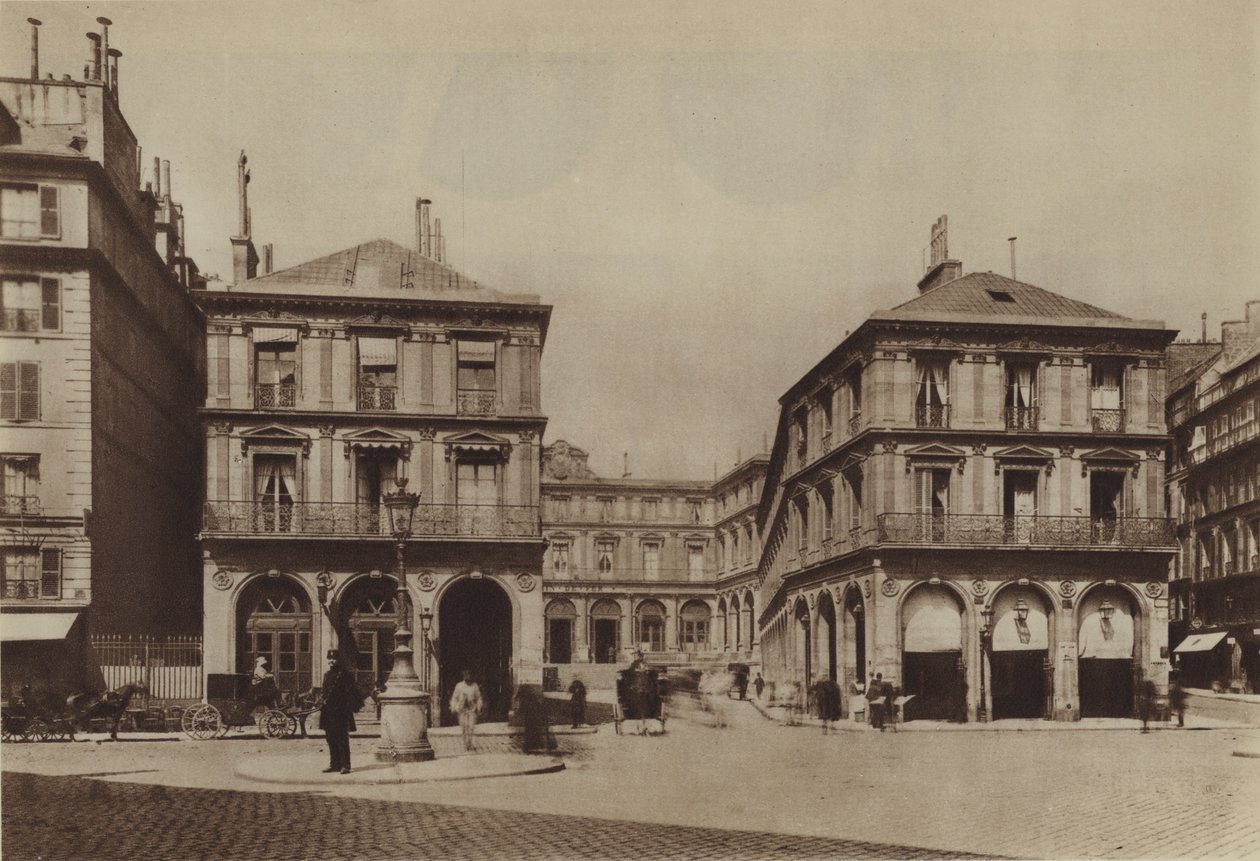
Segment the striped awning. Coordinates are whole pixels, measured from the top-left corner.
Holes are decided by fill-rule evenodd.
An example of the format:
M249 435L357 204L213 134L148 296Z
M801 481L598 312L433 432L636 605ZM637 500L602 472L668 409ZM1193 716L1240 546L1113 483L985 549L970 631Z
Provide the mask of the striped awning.
M253 343L295 343L297 339L297 330L293 328L263 327L255 327L252 331Z
M397 364L396 355L396 340L391 338L360 337L358 341L360 366L393 366Z

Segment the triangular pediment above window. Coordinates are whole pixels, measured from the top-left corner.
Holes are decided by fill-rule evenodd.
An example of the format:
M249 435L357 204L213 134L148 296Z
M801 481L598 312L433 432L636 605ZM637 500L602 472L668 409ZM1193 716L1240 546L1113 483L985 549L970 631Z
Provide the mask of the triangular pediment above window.
M354 430L344 434L343 438L347 446L347 451L355 449L363 450L370 449L396 450L403 454L404 458L411 452L412 440L405 435L382 428L374 428Z
M372 329L406 330L410 328L410 324L406 321L387 314L371 314L367 315L361 315L348 320L344 324L347 329L361 330Z
M453 453L459 454L487 456L507 459L512 447L511 441L506 438L480 431L471 431L446 437L443 441L449 459Z
M1080 454L1080 461L1103 461L1132 463L1140 460L1139 456L1131 452L1113 447L1104 448Z
M304 452L309 452L311 441L307 435L288 427L273 424L252 429L243 430L240 435L242 451L247 452L250 446L290 446L301 447Z
M965 457L967 453L961 448L939 443L930 443L909 448L903 452L906 457L936 458L949 459Z
M1054 457L1053 453L1047 450L1028 445L1018 445L993 452L992 456L996 459L1048 460Z

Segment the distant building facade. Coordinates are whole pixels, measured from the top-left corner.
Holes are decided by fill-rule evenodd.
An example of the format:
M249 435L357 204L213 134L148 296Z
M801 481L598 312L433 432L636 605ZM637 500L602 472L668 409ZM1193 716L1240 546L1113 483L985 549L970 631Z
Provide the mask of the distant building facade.
M1174 334L1158 323L1137 321L992 273L961 274L961 264L947 257L942 233L916 299L870 317L785 393L758 519L764 546L758 569L761 654L768 680L804 682L828 676L839 681L851 703L875 672L911 696L905 718L960 720L1040 717L1057 719L1130 714L1141 680L1167 681L1167 572L1174 550L1172 526L1164 515L1164 352Z
M1168 422L1172 438L1168 493L1170 514L1176 518L1179 549L1172 578L1173 612L1169 633L1183 684L1253 693L1260 689L1260 302L1248 302L1243 320L1223 324L1221 342L1177 343L1170 346L1170 359L1179 372L1169 383Z
M200 315L187 293L198 281L196 267L184 256L181 209L171 198L169 165L154 167L154 185L141 189L140 148L119 107L117 51L100 52L101 34L94 34L95 59L81 80L40 78L35 54L30 79L0 78L0 462L5 482L0 517L2 666L6 693L24 683L92 686L88 634L188 634L200 628L195 547L201 459L196 407L205 382Z
M206 497L201 533L207 673L242 672L260 655L270 659L283 690L300 691L319 683L325 650L334 645L330 616L352 629L361 655L358 680L367 687L389 675L397 615L395 545L382 499L401 483L420 495L405 556L417 669L438 696L434 720L464 668L472 670L483 688L491 717L504 718L514 684L541 681L543 656L542 535L539 516L541 440L546 421L541 411L539 367L551 309L533 297L500 293L471 281L441 262L441 242L428 227L428 201L418 202L416 249L377 239L279 272L257 273L241 157L241 226L235 238L236 284L195 294L207 317L208 388L204 406ZM427 644L424 635L425 615L433 614ZM328 616L320 610L320 596L327 595Z

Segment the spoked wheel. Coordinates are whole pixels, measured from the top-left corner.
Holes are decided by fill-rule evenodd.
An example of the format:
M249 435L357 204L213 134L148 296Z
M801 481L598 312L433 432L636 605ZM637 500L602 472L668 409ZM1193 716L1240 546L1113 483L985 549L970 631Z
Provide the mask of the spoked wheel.
M196 740L207 740L215 738L224 727L218 711L213 705L206 704L185 710L181 723L185 733Z
M51 733L51 729L47 723L41 719L36 718L29 721L26 727L24 734L28 740L38 742L46 741L49 737Z
M259 717L258 722L259 731L265 739L281 739L293 736L297 731L297 723L296 719L279 710L273 709L267 711Z

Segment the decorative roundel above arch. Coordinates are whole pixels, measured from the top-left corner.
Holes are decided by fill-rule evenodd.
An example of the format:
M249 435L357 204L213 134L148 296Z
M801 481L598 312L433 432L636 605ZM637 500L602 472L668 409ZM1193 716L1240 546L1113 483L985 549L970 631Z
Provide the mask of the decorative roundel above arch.
M217 590L224 591L228 589L233 585L234 579L231 573L224 570L218 570L212 576L212 583Z
M423 591L429 592L434 590L438 584L432 572L425 571L420 573L417 579L417 587Z
M516 576L516 583L519 590L523 592L530 592L536 587L536 579L530 573L521 573Z
M335 577L330 571L322 570L316 576L315 581L317 585L326 589L331 589L335 583Z
M974 595L982 597L988 593L989 589L987 582L981 579L976 579L971 584L971 590Z
M883 580L880 589L881 593L886 597L893 597L897 595L900 590L899 582L891 578Z
M1075 582L1068 580L1059 582L1059 591L1062 596L1070 598L1075 595L1077 588Z
M872 593L871 584L869 579L862 580L862 589L863 593L866 598L870 598Z
M1150 581L1145 584L1145 593L1151 598L1158 598L1164 593L1164 587L1162 583L1155 581Z

